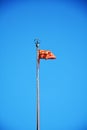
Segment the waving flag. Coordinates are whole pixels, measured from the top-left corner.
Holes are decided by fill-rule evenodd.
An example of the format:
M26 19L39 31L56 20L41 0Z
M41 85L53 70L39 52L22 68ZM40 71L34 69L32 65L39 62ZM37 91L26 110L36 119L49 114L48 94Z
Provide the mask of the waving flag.
M50 59L56 59L56 57L51 51L47 50L38 50L39 52L39 59L47 59L45 60Z

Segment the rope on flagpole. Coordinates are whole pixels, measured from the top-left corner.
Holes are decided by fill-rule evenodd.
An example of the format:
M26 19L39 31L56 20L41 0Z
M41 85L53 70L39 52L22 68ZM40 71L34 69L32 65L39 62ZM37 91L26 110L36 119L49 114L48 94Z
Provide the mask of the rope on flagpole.
M39 87L40 89L39 82L39 64L38 60L39 56L39 52L38 49L39 51L39 46L40 44L38 39L33 40L35 41L36 47L36 96L37 100L36 98L36 103L37 107L36 105L37 112L36 117L37 115L36 120L36 130L40 130L40 92Z

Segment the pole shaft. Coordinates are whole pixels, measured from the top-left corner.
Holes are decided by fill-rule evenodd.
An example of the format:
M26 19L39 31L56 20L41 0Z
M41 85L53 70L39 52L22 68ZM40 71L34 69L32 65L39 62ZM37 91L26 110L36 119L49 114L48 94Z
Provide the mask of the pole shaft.
M37 42L36 45L36 94L37 102L36 100L37 104L36 103L37 107L37 116L36 114L37 118L36 116L37 123L35 124L37 125L36 128L37 126L36 130L40 130L40 93L39 86L40 88L39 83L39 65L38 58L39 54L38 49L39 51L39 46Z

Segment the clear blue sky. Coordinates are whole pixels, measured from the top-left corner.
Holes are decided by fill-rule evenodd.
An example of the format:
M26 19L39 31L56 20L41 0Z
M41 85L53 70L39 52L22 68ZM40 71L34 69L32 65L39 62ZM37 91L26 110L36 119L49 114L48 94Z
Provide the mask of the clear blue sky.
M82 0L78 1L67 1L56 1L58 0L44 1L18 1L4 0L0 2L0 130L36 130L36 50L34 42L34 39L38 37L40 40L40 48L50 50L56 55L57 59L55 60L41 60L40 69L40 117L40 123L41 130L87 130L87 2Z

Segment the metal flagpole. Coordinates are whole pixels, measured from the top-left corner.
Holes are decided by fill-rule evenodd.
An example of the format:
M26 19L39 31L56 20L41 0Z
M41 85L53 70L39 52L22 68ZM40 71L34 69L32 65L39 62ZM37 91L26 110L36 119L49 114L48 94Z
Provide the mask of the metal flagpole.
M38 53L39 47L39 41L37 40L35 40L36 48L36 99L37 97L36 102L36 106L37 104L36 108L37 110L36 117L37 115L36 120L36 130L40 130L40 93L39 86L40 88L39 83L39 58L38 60L39 56L39 51Z

